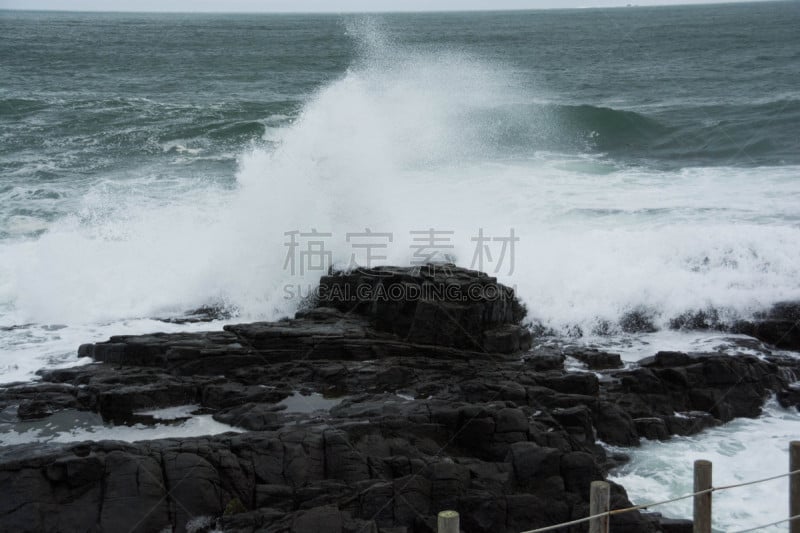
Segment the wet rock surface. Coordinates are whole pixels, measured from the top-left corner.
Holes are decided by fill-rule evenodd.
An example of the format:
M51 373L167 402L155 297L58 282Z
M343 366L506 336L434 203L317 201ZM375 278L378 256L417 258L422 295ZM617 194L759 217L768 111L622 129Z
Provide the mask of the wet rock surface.
M590 484L623 458L608 456L601 443L635 447L641 440L691 434L740 416L757 416L766 398L774 392L784 405L798 405L800 395L791 385L798 366L794 358L660 352L636 365L623 367L619 355L533 339L521 323L524 313L510 290L484 274L453 267L436 271L388 268L322 277L320 299L289 320L233 325L217 332L123 336L79 348L97 364L42 372L40 382L10 386L0 391L1 419L43 419L66 408L93 411L118 424L137 421L136 411L195 403L222 422L248 430L244 433L126 443L108 441L65 444L32 444L0 447L0 486L7 496L0 505L0 531L205 531L214 527L235 532L434 532L436 514L443 509L458 509L466 532L517 532L586 516ZM681 531L687 524L637 512L613 517L614 532ZM380 299L376 287L403 286L406 296L428 284L434 289L454 287L447 297ZM612 485L612 503L617 508L630 505L623 487ZM349 298L356 288L366 286L371 298ZM581 361L585 371L566 371L567 360ZM584 525L563 531L585 531Z
M745 334L781 348L792 350L800 350L800 302L789 301L775 304L769 311L758 316L752 321L738 321L733 328L734 332Z

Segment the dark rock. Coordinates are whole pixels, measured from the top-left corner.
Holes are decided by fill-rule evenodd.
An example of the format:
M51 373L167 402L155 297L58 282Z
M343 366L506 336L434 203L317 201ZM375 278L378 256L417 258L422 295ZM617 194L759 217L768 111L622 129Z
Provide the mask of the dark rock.
M217 409L240 406L245 403L266 402L274 403L283 399L292 393L291 389L277 388L267 388L257 385L247 385L235 382L212 383L202 388L201 401L203 405Z
M517 494L508 497L506 501L507 527L509 531L523 531L531 528L541 527L568 521L571 517L568 503L564 501L552 500L545 500L538 495L524 494Z
M620 354L604 352L599 350L587 348L572 348L565 350L566 354L586 364L587 368L591 370L604 370L622 368L623 365Z
M500 327L485 331L483 335L483 348L489 352L506 353L513 353L519 351L525 351L529 349L531 345L531 337L530 333L526 328L516 325L506 325Z
M642 308L638 308L623 314L619 321L620 328L626 333L654 332L658 329L654 324L652 311Z
M541 351L537 350L537 351L527 354L523 360L534 370L538 372L553 370L562 370L566 358L561 352Z
M144 532L161 530L171 524L168 502L166 498L166 483L160 462L151 457L120 450L111 450L104 458L105 475L102 487L103 488L102 501L98 498L96 511L99 515L99 527L106 531L130 530ZM47 491L42 495L57 499L57 491L51 497Z
M585 444L591 444L595 439L595 434L593 426L593 421L591 409L585 405L578 405L573 407L561 408L556 408L551 411L552 416L572 437Z
M731 328L733 332L749 335L779 348L791 350L800 350L800 309L800 302L782 302L774 305L767 313L748 321L738 321Z
M275 405L254 403L248 403L240 406L229 408L214 414L214 419L220 422L233 426L255 431L274 430L282 426L285 422Z
M685 366L691 363L691 358L687 353L672 351L661 351L656 353L653 358L647 358L639 361L639 366L650 367L668 367Z
M546 387L562 393L589 396L594 396L598 394L599 390L599 383L598 379L594 374L586 373L573 373L569 374L544 374L536 378L539 384Z
M321 533L342 533L344 525L344 519L343 514L336 506L327 506L312 509L304 513L298 515L292 522L291 530L294 532L309 532L313 531Z
M634 420L637 433L643 437L652 440L667 440L670 436L670 432L666 423L663 419L656 417L650 417L646 418L638 418Z
M33 420L47 417L61 410L79 408L79 403L77 399L78 390L70 384L46 383L34 383L11 385L0 390L0 408L15 407L16 415L20 420Z
M689 311L669 320L669 325L671 329L693 330L702 330L715 329L720 330L725 329L725 325L719 314L717 309L712 308L705 310Z
M230 319L236 311L224 305L206 305L186 312L182 315L159 318L155 319L166 323L183 324L188 324L206 322L210 322L215 320Z
M509 353L530 348L531 334L517 324L524 318L524 311L516 300L512 289L497 283L496 279L479 272L468 270L447 264L431 264L415 269L392 267L379 267L363 271L337 272L320 279L320 305L369 317L377 329L392 333L409 343L447 346L490 352Z
M779 320L783 320L796 321L800 320L800 301L785 301L774 304L774 305L768 313L767 318Z
M293 319L226 326L225 331L112 337L108 342L82 346L81 354L94 357L99 364L40 372L41 383L9 385L0 390L0 423L11 426L80 412L116 423L148 423L138 410L192 404L219 421L249 430L245 433L125 444L113 441L0 447L0 488L7 496L0 508L0 531L212 530L283 532L435 532L436 513L448 507L461 511L464 531L510 533L586 516L589 484L626 459L624 454L607 454L599 442L634 447L641 437L663 440L674 434L689 435L738 416L756 416L771 392L785 405L797 405L799 394L790 385L800 373L796 359L773 354L764 360L749 356L661 352L632 368L622 369L619 356L554 340L530 350L530 332L519 324L525 313L508 289L484 274L442 265L418 271L389 267L323 277L328 298L299 311ZM676 526L636 512L613 517L614 532L649 532ZM379 298L392 287L430 292L427 298ZM564 371L565 356L575 357L601 373ZM623 488L612 484L612 504L616 509L630 504ZM370 287L372 298L348 300L346 292L360 285ZM787 320L796 311L790 306L757 320ZM298 397L309 400L309 410L288 407ZM645 330L650 315L645 312L631 324ZM453 296L479 289L476 296L464 300Z
M511 445L508 460L513 466L515 482L523 489L532 490L538 485L555 476L560 476L560 459L562 452L553 448L543 447L531 442L519 442Z
M466 466L458 464L446 462L439 462L432 465L431 480L431 495L432 499L431 504L434 508L446 509L456 507L459 497L466 494L470 486L470 470Z
M661 517L658 521L659 529L664 533L693 533L693 521L686 519L676 519Z
M673 435L681 435L683 436L695 434L707 428L716 426L720 422L709 413L700 411L693 411L667 417L665 420L669 433Z
M566 490L575 493L580 496L583 500L588 502L590 485L592 481L603 479L601 473L592 455L585 452L571 452L561 456L560 471L565 483Z
M255 486L255 492L254 507L259 508L265 507L287 511L293 510L294 505L294 490L290 487L286 485L280 485L260 484Z
M800 409L800 388L795 384L793 384L788 387L778 392L776 396L781 406L786 407L794 407Z
M631 416L615 404L603 401L597 404L594 411L595 415L595 425L597 433L597 437L602 441L612 445L629 446L637 446L639 443L639 436L636 425Z

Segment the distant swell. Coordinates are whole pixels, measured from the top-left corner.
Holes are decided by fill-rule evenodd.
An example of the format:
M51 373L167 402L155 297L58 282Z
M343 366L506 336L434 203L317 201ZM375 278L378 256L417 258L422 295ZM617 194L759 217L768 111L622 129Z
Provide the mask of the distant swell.
M800 163L794 126L800 119L800 100L790 100L760 104L718 106L714 109L699 106L662 110L637 111L597 106L548 103L513 103L468 113L474 124L480 124L497 152L522 153L532 150L543 150L567 153L600 153L625 162L654 164L665 168L692 165L727 165L734 162L748 166L766 164L778 158L787 163ZM729 116L731 120L709 120L713 117Z
M68 130L87 133L71 141L93 151L86 161L116 161L115 149L151 154L160 161L92 180L68 158L55 168L32 161L41 172L75 171L65 187L17 185L1 190L8 236L0 245L0 302L3 324L104 322L135 317L161 317L212 303L238 310L242 318L275 318L292 313L298 305L285 288L314 285L322 271L291 272L287 267L287 233L317 231L331 234L324 244L336 266L347 265L354 251L348 232L391 232L391 246L380 251L381 263L407 265L414 258L413 233L428 229L450 232L452 248L446 250L460 266L475 267L476 233L499 238L514 230L518 239L514 259L498 265L500 249L493 248L494 262L479 266L515 288L534 320L555 331L577 326L585 333L665 329L687 311L713 309L744 317L781 300L800 298L800 218L797 207L799 165L727 166L725 159L697 166L681 165L678 154L736 151L739 137L749 135L755 152L760 136L734 124L720 130L707 123L706 148L688 132L703 120L699 111L688 120L650 108L632 110L548 101L528 85L516 83L512 71L465 54L386 46L369 27L351 30L365 50L351 68L307 96L303 105L233 102L201 106L168 104L140 98L75 101ZM204 158L225 153L214 138L234 140L224 165ZM169 120L159 132L149 130L153 115ZM106 135L96 123L100 117L117 130ZM51 209L49 219L30 209L36 203ZM672 165L642 164L658 154ZM64 204L65 216L52 216L55 203Z
M624 143L652 139L667 133L671 130L653 119L635 112L588 105L565 105L557 107L557 114L566 128L578 131L587 131L597 139L598 147L602 149L606 141L609 146L614 146Z

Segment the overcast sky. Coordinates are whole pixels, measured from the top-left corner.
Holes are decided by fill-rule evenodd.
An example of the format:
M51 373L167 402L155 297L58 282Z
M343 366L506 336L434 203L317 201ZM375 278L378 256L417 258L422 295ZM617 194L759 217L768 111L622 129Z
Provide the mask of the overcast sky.
M167 11L190 12L310 12L377 11L473 10L478 9L528 9L580 7L623 6L627 4L642 5L664 5L713 3L708 0L0 0L0 8L13 9L33 9L107 11Z

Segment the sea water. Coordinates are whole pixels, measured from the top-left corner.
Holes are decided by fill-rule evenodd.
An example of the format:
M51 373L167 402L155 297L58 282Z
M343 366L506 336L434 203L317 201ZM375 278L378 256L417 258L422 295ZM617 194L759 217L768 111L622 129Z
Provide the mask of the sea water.
M219 328L227 320L273 319L292 314L300 301L287 287L311 287L331 264L406 264L436 252L463 266L483 269L516 288L533 321L573 338L623 352L629 363L660 349L702 349L731 343L714 335L669 331L669 321L687 312L712 311L722 323L750 316L778 301L800 298L800 4L787 1L728 5L478 13L359 15L190 15L0 12L0 383L34 379L36 369L81 364L76 346L120 334ZM621 479L637 502L685 491L686 465L665 458L717 452L717 442L731 443L738 461L769 461L753 475L785 470L785 442L796 426L796 414L772 406L761 420L735 422L689 439L645 445ZM204 306L222 308L230 318L203 324L175 324L158 321ZM726 528L766 518L772 499L765 494L752 505L736 506ZM648 334L625 333L619 321L633 311L659 330ZM375 240L371 258L353 243ZM776 434L775 455L760 453Z

